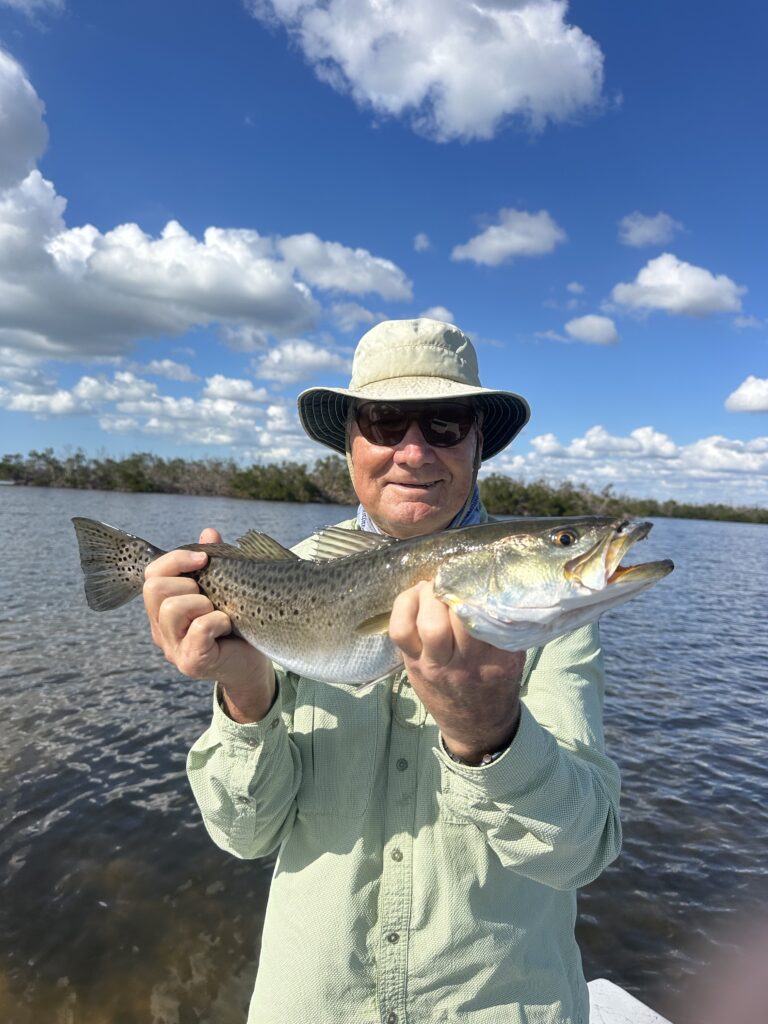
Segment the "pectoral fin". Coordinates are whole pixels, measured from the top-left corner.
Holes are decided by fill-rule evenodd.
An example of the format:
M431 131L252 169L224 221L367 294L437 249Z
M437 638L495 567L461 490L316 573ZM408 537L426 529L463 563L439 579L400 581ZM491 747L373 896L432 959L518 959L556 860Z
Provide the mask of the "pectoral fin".
M361 635L382 635L388 633L391 614L391 609L386 611L361 622L356 628L355 632Z

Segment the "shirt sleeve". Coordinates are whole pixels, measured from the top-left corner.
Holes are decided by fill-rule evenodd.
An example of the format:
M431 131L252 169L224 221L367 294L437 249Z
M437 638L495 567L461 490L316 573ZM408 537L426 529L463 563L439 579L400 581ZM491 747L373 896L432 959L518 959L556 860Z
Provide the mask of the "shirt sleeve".
M505 867L561 891L591 883L621 851L621 828L619 814L620 778L616 764L604 754L602 719L604 673L596 623L553 641L536 652L523 690L521 720L515 739L502 756L487 766L473 767L452 762L443 747L435 752L441 763L443 797L454 813L476 824Z
M298 750L289 735L295 691L289 674L276 667L277 696L267 715L259 722L242 725L231 720L219 706L218 687L214 687L213 718L210 726L191 748L187 760L187 774L207 830L216 845L239 858L253 858L267 855L279 846L292 827L296 814L296 796L301 780L301 761Z

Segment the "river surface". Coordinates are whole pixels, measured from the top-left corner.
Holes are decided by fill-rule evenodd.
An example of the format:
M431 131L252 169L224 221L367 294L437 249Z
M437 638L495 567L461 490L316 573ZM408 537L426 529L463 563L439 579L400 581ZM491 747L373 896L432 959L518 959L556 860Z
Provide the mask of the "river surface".
M216 525L229 540L255 527L288 544L349 514L342 508L206 498L0 487L3 599L0 608L0 1022L11 1024L242 1024L253 981L271 862L241 862L216 849L205 832L183 775L187 748L209 723L211 685L183 679L152 646L139 601L105 616L86 608L70 516L84 515L115 524L165 547L195 540L202 525ZM734 921L755 918L768 899L768 786L764 736L768 710L768 631L766 627L768 527L742 524L660 519L642 549L643 560L671 556L677 565L672 577L601 620L607 670L606 727L608 751L622 767L625 844L621 858L580 895L579 935L587 977L608 977L662 1012L728 940Z

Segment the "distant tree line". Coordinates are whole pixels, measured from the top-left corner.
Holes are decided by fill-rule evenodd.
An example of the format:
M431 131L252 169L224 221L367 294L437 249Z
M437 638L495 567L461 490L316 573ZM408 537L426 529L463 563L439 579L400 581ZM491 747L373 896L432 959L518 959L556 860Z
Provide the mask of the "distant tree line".
M277 464L254 464L245 468L232 460L211 458L195 460L167 459L148 453L134 453L123 458L89 457L80 449L62 456L49 447L41 451L33 450L25 457L17 453L0 458L0 480L20 485L155 493L170 493L312 503L356 504L357 500L352 489L345 461L335 455L322 458L310 468L303 464L285 461ZM768 508L731 507L724 504L695 504L632 498L615 494L611 485L598 492L566 481L555 486L542 480L527 483L499 474L491 474L480 481L481 496L487 509L493 514L550 516L569 515L596 515L688 518L768 523Z

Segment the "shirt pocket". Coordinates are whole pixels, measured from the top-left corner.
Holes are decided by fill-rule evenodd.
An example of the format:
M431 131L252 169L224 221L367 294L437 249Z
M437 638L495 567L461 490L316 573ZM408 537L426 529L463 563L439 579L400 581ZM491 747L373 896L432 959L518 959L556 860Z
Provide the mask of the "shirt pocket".
M379 751L380 729L378 700L375 687L362 694L354 687L300 678L293 723L293 739L300 751L302 763L302 780L297 796L298 813L344 818L358 818L364 815L370 803Z

